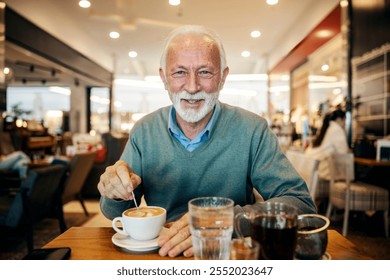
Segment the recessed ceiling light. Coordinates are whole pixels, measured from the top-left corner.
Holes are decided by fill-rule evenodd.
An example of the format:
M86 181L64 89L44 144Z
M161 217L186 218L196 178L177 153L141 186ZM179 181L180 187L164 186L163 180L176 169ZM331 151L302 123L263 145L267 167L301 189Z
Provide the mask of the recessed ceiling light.
M326 38L330 37L335 33L331 30L321 30L317 32L316 31L316 36L320 38Z
M129 57L133 58L137 57L138 53L134 51L130 51L128 54Z
M251 32L251 37L256 38L260 37L261 36L261 32L257 30L255 30Z
M169 4L173 6L176 6L180 5L181 1L179 0L169 0Z
M89 8L91 6L91 2L87 0L83 0L79 1L79 6L83 8Z
M340 6L343 7L347 7L348 5L348 1L347 0L344 0L340 1Z
M120 34L118 32L114 31L113 31L109 33L109 35L112 39L116 39L120 37Z
M249 57L250 56L250 52L248 51L243 51L242 53L241 51L241 56L244 57Z
M268 0L265 2L269 5L274 5L278 4L278 0Z
M328 64L324 64L321 66L321 70L325 72L329 70L329 65Z

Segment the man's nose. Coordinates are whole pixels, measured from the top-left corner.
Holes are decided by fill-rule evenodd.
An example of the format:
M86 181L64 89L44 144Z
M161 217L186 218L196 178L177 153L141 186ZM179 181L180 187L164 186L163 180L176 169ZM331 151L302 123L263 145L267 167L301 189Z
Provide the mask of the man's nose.
M199 76L195 73L190 73L186 79L185 90L190 93L197 93L200 89L200 81Z

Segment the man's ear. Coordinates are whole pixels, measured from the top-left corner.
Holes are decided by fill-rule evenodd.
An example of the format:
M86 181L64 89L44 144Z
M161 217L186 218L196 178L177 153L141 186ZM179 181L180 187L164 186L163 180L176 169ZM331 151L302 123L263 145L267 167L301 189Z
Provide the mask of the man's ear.
M165 90L168 90L168 84L166 78L166 77L163 70L161 69L163 68L159 68L159 74L162 81L164 85Z
M226 67L223 71L219 86L219 90L222 90L227 76L228 76L229 71L229 67Z

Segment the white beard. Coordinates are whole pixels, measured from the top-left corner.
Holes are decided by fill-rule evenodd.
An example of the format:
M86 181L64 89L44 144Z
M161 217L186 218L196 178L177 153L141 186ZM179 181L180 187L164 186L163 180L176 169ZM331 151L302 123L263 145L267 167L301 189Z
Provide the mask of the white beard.
M185 91L182 91L178 93L173 93L169 92L169 95L175 109L179 116L185 121L189 123L196 123L203 119L208 113L212 111L217 101L219 96L219 92L209 93L202 91L195 94L191 94ZM192 100L199 100L203 99L205 102L203 106L199 110L191 109L193 108L186 109L181 106L181 99Z

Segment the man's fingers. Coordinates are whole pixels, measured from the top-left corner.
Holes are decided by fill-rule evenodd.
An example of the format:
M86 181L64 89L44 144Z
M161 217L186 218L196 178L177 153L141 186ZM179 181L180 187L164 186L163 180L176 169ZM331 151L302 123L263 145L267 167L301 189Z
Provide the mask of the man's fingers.
M162 246L172 238L180 232L180 230L187 227L188 234L189 234L189 230L188 225L189 214L187 213L184 215L178 220L176 222L170 223L169 229L164 235L159 238L159 245ZM187 237L183 238L184 239Z
M169 251L168 253L169 257L175 257L190 249L192 246L192 239L190 235L187 239L180 243Z
M118 165L115 170L118 178L125 189L127 189L128 187L132 187L130 188L133 189L130 178L130 173L129 173L127 165Z
M161 247L159 251L159 255L164 256L168 255L171 257L177 256L192 246L192 241L190 232L188 226L180 229L179 231L172 226L167 232L166 234L159 239L159 244Z
M183 255L186 257L190 257L194 256L193 246L190 247L190 248L184 251Z
M131 191L133 191L137 186L141 184L142 180L141 179L137 174L133 173L131 173L130 176L131 185L132 189Z
M100 180L98 184L98 189L101 194L102 195L112 199L117 198L127 200L132 199L132 192L141 182L141 178L133 172L133 170L128 166L126 162L119 160L113 165L106 168L105 172L101 175Z

